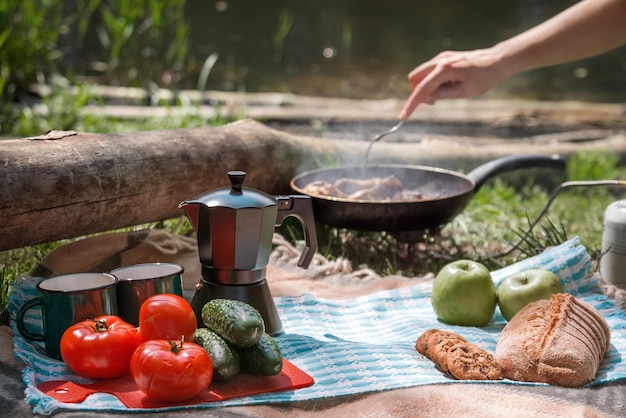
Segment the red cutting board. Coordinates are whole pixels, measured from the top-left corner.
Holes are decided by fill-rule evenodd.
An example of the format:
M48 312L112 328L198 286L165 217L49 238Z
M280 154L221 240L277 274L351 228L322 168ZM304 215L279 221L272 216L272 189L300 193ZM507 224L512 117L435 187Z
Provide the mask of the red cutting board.
M90 395L98 392L111 394L115 396L128 408L158 408L185 405L193 405L270 392L293 390L309 386L314 383L314 379L287 360L283 358L283 368L280 374L273 376L255 376L242 373L229 382L221 383L215 382L211 383L207 390L193 398L182 402L170 403L149 398L138 389L130 375L115 379L103 380L88 384L82 384L66 381L50 381L42 383L37 387L45 394L61 402L68 403L79 403L83 401Z

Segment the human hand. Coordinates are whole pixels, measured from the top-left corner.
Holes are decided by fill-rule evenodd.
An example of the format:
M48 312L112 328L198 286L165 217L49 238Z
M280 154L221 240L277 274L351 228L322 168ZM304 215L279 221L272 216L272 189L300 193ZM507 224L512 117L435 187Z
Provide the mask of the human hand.
M410 72L408 77L412 92L400 115L400 120L405 120L412 114L416 107L422 103L432 104L441 99L464 98L478 95L485 92L508 76L500 67L501 54L493 48L460 52L454 51L442 52L432 59L420 65Z

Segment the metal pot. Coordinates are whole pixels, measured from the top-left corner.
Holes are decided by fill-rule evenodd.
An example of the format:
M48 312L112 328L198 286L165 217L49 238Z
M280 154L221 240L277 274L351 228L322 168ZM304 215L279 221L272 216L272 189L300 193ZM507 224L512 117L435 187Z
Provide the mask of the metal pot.
M466 175L450 170L424 166L398 165L369 165L363 172L363 167L326 168L305 172L292 179L291 186L294 191L311 197L316 221L332 226L365 231L387 231L392 232L435 231L462 212L474 194L489 179L499 174L525 168L551 168L563 171L567 162L559 156L549 156L532 154L504 157L488 162L476 168ZM310 183L320 180L332 183L337 179L348 178L363 179L386 176L394 175L403 182L405 189L418 189L424 198L406 201L353 200L326 196L305 192L304 188Z

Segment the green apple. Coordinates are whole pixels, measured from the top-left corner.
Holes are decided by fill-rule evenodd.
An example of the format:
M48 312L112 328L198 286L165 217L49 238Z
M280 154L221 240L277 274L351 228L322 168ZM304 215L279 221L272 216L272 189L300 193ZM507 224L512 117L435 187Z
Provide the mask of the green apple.
M520 310L530 303L542 299L550 299L551 295L563 292L562 284L557 276L550 271L541 269L530 269L508 277L501 282L497 288L498 294L498 304L503 317L508 321Z
M492 319L497 303L496 288L492 280L490 272L483 264L470 260L459 260L445 265L438 273L433 283L431 302L436 315L442 321L452 325L473 326L480 327L485 325Z

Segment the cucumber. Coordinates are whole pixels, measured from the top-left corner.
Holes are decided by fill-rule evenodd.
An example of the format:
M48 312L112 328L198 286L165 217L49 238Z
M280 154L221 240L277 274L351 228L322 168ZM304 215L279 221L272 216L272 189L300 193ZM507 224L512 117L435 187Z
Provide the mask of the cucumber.
M201 314L202 320L206 327L211 330L230 343L239 347L249 347L257 343L262 337L265 330L263 318L259 312L252 306L242 301L227 299L213 299L203 306Z
M235 377L240 372L240 360L238 352L231 347L227 342L214 332L206 328L198 328L194 334L195 343L201 345L211 358L213 366L213 380L219 382L225 382Z
M243 348L236 348L240 356L241 370L250 374L265 376L271 376L279 374L283 366L282 354L276 342L268 333L264 333L259 342L251 347Z

